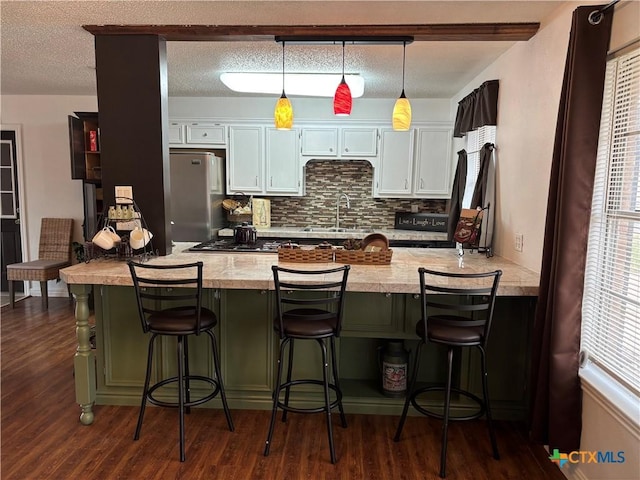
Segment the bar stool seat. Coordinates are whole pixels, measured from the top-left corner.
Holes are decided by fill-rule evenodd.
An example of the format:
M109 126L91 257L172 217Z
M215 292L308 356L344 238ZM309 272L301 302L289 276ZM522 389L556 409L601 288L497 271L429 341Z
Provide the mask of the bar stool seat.
M335 338L340 336L345 289L350 266L346 265L338 268L319 270L295 270L276 266L272 267L275 285L277 313L273 328L280 338L280 346L271 420L264 451L265 456L269 455L276 417L278 408L283 411L282 422L286 421L287 413L326 413L326 419L331 462L336 463L331 416L331 410L338 407L342 425L345 429L347 425L344 413L335 352ZM292 379L294 340L315 340L320 347L322 356L323 380L306 378ZM323 387L324 403L317 407L295 407L289 404L291 388L301 385L317 385ZM328 337L330 341L330 350L333 379L329 381L326 340ZM289 347L286 381L282 380L282 366L287 345ZM305 295L296 296L291 293L297 290L320 292L320 295L312 296ZM335 399L331 399L330 391L334 393ZM284 390L284 399L279 398Z

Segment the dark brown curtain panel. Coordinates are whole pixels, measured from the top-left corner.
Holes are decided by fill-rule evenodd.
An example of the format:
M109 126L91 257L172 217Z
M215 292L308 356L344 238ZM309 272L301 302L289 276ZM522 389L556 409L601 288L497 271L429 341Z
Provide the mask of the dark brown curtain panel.
M454 128L454 137L462 137L468 132L486 125L497 125L497 108L499 84L499 80L490 80L485 82L471 93L459 101Z
M449 209L448 226L448 240L452 241L458 221L459 221L464 196L465 192L467 172L467 164L468 160L467 153L464 149L457 152L458 154L458 160L455 175Z
M581 430L581 391L578 373L581 324L581 309L589 225L607 52L610 36L612 11L605 14L598 25L593 25L588 21L589 14L600 7L586 6L575 9L573 16L558 115L551 171L539 292L533 331L531 435L533 440L567 452L579 449Z

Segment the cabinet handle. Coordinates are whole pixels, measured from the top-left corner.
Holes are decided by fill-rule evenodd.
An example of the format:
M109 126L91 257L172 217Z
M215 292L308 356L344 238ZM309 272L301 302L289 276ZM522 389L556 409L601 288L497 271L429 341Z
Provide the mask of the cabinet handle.
M345 148L345 152L349 152L349 149L347 148Z
M207 137L207 133L205 131L202 136L205 137Z
M413 294L413 299L420 299L420 295L418 294Z
M386 298L390 298L392 294L389 292L387 292L384 294Z
M408 179L405 179L405 184L404 188L407 189L408 187Z
M272 188L273 184L273 178L271 175L270 180L270 185Z
M422 177L420 180L420 188L423 189L424 187L424 181Z
M329 149L329 152L333 152L333 150L331 146Z
M255 186L258 186L258 176L256 176L255 179Z

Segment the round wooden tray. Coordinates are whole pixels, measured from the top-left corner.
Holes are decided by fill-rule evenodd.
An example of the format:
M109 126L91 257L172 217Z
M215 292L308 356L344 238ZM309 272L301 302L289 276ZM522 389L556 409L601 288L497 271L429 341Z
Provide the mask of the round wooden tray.
M385 235L378 233L374 233L366 236L362 241L361 250L367 251L376 250L389 250L389 243L388 239Z

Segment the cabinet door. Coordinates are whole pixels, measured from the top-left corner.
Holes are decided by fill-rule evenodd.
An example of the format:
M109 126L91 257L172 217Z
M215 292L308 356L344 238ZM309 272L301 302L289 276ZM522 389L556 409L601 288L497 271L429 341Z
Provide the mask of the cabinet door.
M263 154L263 126L229 126L229 154L227 160L227 177L228 193L248 192L263 193L264 189Z
M452 165L453 160L451 155L452 133L451 128L418 128L418 138L415 159L415 171L414 192L417 196L431 198L449 198L451 193Z
M267 174L266 183L266 194L299 194L301 189L302 177L299 156L300 156L299 139L300 134L298 130L290 130L286 131L273 128L266 128L266 170Z
M378 151L377 146L378 134L376 128L343 128L341 131L341 156L376 156Z
M69 115L68 117L69 133L71 162L71 179L86 179L86 170L84 150L84 130L82 121L76 117Z
M270 304L270 295L267 291L245 290L223 290L221 301L220 354L226 391L229 397L238 399L257 398L269 398L274 384L274 372L277 338L273 330L273 310Z
M206 144L225 145L225 128L223 125L202 123L192 123L187 125L187 135L186 137L187 143L194 144Z
M338 156L338 128L304 128L302 131L302 155L331 156Z
M169 127L169 144L185 144L185 125L178 122L170 122Z
M381 152L379 166L376 170L376 179L374 193L376 197L405 197L411 195L413 155L413 146L414 130L402 132L389 129L384 129L381 133Z

